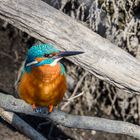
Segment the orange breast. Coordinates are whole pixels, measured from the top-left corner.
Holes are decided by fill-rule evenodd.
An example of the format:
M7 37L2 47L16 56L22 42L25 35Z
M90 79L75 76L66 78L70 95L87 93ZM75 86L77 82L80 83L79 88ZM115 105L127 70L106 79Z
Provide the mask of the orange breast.
M30 73L26 73L26 71L21 78L21 82L19 83L18 90L20 97L28 103L30 104L34 104L38 106L42 106L57 105L62 99L66 91L67 86L66 85L66 80L65 75L62 75L61 73L61 69L59 64L58 64L55 66L45 65L37 67L32 68L32 70Z

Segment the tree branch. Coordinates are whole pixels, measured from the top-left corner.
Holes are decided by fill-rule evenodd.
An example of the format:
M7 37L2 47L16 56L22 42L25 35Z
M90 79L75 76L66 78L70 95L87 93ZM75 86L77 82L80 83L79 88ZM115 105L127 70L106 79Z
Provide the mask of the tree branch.
M34 140L48 140L44 137L38 132L23 120L18 116L14 113L13 112L5 111L1 108L0 109L0 115L3 119L14 127L22 133L29 137L30 138Z
M51 42L55 44L59 49L74 50L78 50L85 51L85 54L70 58L71 61L80 66L84 68L99 78L107 81L115 85L120 88L140 94L140 62L138 61L128 53L117 47L108 41L90 30L83 25L59 11L51 7L42 1L40 0L18 0L20 1L14 0L11 1L7 0L0 0L0 17L23 31L27 32L30 35L44 42Z
M92 129L106 132L123 134L134 137L140 139L140 127L136 125L127 122L111 120L102 118L85 116L73 115L68 114L61 111L55 110L51 113L49 114L44 113L42 114L33 112L31 106L27 104L23 101L19 99L14 98L13 96L0 93L0 107L4 108L5 110L22 113L29 115L37 116L39 117L48 118L54 121L55 122L67 127L75 128L79 128L92 130Z

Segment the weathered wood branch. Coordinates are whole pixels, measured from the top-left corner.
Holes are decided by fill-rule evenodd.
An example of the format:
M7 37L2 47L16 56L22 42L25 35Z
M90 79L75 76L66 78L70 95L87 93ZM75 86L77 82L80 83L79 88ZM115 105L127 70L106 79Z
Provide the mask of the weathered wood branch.
M74 128L79 128L93 130L91 129L107 132L120 134L124 134L130 136L140 139L140 126L135 125L127 122L111 120L102 118L85 116L72 115L65 113L61 111L55 110L50 114L45 114L47 113L42 114L33 112L31 106L27 104L22 100L18 99L15 99L13 96L0 93L0 107L4 108L5 110L22 113L26 114L50 119L57 123L67 127Z
M23 120L18 116L14 113L13 112L5 111L1 108L0 109L0 115L3 119L14 127L22 133L29 137L30 138L34 140L48 140L44 137L38 132Z
M59 49L74 50L81 50L85 52L85 54L70 58L75 64L79 65L98 77L99 78L107 81L115 85L120 88L140 94L140 62L126 52L116 46L92 31L83 25L71 18L57 10L51 7L42 1L40 0L0 0L0 17L23 31L27 32L30 35L44 42L51 42L55 44Z

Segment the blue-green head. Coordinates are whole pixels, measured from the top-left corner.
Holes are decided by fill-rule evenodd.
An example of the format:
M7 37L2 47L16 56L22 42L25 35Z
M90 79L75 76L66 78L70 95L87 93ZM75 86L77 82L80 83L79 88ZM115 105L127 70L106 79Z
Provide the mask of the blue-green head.
M53 45L49 44L39 44L41 45L32 46L28 51L26 60L25 65L25 71L27 72L31 72L32 68L32 66L36 67L48 64L49 65L53 67L54 66L58 63L60 63L60 65L63 73L64 72L65 72L64 66L59 62L63 57L72 56L70 55L75 55L83 53L84 52L74 51L61 51L55 48ZM37 58L43 58L42 61L37 61Z

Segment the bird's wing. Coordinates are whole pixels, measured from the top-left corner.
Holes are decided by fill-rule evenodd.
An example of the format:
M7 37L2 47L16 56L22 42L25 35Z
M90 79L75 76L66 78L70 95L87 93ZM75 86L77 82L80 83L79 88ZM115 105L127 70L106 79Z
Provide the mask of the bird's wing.
M22 76L24 72L24 68L25 62L26 61L25 59L22 63L22 64L18 72L18 75L14 85L16 91L17 91L18 85Z

